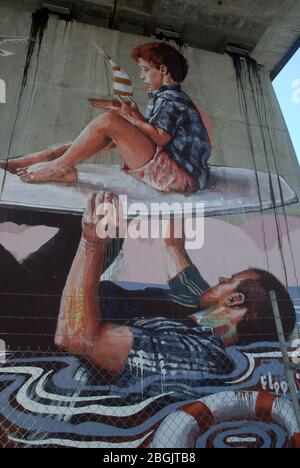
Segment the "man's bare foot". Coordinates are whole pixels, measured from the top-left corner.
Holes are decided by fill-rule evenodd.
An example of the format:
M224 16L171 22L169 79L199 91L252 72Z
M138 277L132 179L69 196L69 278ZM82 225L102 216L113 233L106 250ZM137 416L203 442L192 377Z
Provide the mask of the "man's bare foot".
M35 164L45 162L52 161L58 158L64 154L68 149L71 145L64 145L59 147L39 152L30 154L29 155L18 158L11 159L5 160L0 161L0 169L4 169L13 174L17 173L18 169L22 169Z
M78 174L75 168L67 170L64 169L57 164L57 160L52 162L35 164L29 167L25 167L16 171L21 180L26 183L58 183L66 185L72 185L76 184L78 178Z

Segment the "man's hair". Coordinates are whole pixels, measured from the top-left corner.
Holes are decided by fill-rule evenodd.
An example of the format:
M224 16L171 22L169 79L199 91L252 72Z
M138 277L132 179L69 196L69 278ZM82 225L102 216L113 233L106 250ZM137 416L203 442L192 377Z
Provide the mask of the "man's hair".
M161 65L165 65L170 73L172 78L175 82L182 83L186 77L188 72L188 63L186 59L180 52L170 45L166 43L162 42L155 42L153 43L143 44L134 49L132 56L137 63L139 59L143 59L153 65L158 69L159 69Z
M287 341L293 332L296 324L296 315L293 303L286 289L273 274L257 269L248 270L257 274L257 279L243 280L237 289L237 292L243 293L245 297L245 305L247 309L247 313L237 326L237 330L240 344L249 344L264 341L279 341L270 295L270 291L274 291L276 296L285 337Z

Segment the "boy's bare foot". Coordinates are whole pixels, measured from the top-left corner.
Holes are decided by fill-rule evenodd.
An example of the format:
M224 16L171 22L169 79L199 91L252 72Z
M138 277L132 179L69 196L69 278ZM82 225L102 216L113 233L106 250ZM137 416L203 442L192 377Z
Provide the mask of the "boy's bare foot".
M59 166L56 161L51 162L35 164L29 167L25 167L16 171L21 180L26 183L58 183L66 185L75 185L78 179L78 174L76 168L66 170Z
M11 173L12 174L16 174L18 168L22 167L22 163L19 159L1 160L0 163L0 169L3 169ZM21 157L20 159L22 159Z
M64 145L59 147L31 154L18 158L11 159L5 160L0 161L0 169L4 169L13 174L17 173L18 169L22 169L33 165L37 163L45 162L55 160L66 152L71 145Z

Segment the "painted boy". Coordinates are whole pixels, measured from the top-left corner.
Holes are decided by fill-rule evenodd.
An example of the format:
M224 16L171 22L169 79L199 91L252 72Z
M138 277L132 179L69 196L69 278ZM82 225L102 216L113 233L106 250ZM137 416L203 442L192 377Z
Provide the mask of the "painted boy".
M135 102L126 102L119 97L119 105L108 108L106 112L95 119L86 127L73 144L2 163L1 167L18 174L24 182L37 183L53 182L68 184L77 183L77 165L99 152L118 148L123 161L123 169L132 176L163 192L191 193L205 187L209 173L208 161L211 154L211 147L208 135L200 114L191 100L181 89L181 84L188 74L188 63L181 53L167 43L151 43L137 47L132 55L141 70L141 76L149 93L150 100L144 118Z

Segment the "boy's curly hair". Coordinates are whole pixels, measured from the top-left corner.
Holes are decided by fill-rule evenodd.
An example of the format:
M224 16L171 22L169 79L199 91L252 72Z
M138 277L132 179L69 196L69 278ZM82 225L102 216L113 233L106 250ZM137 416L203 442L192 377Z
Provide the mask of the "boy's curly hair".
M170 45L166 43L162 42L156 42L152 43L143 44L134 49L132 57L137 63L140 58L148 62L153 65L158 69L163 65L167 66L169 72L172 78L175 82L182 83L186 77L188 72L189 67L188 63L186 59L180 52Z

